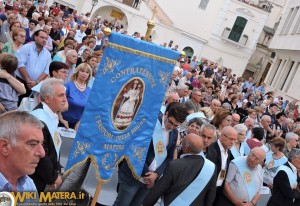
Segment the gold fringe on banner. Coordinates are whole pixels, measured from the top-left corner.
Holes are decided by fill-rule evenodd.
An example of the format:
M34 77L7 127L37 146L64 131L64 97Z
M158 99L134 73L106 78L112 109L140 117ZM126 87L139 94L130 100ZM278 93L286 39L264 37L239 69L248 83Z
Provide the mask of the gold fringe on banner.
M109 41L107 46L113 48L126 52L149 58L159 61L164 62L175 65L177 61L170 59L159 56L145 52L129 48L130 47L127 47L112 43L111 44Z

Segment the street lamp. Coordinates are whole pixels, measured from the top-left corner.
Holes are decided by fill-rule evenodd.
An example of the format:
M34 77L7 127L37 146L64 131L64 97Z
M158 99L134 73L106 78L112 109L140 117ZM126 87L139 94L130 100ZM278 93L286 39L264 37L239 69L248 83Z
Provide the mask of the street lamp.
M90 13L92 13L94 7L98 4L98 0L92 0L92 7Z

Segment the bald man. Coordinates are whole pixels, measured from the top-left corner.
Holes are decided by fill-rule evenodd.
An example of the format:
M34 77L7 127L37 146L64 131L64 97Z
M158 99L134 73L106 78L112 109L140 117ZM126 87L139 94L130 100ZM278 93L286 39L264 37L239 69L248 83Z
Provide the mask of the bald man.
M256 147L251 150L250 154L246 157L239 157L232 161L229 166L228 173L225 183L224 190L225 196L228 198L223 200L221 205L224 206L247 205L256 205L259 199L260 195L260 190L263 185L263 171L261 165L265 158L266 154L264 150L260 147Z
M143 206L153 206L162 195L163 197L164 205L173 205L212 206L215 198L216 186L215 184L217 176L215 165L210 161L198 154L202 151L203 145L203 141L201 137L195 134L188 134L183 140L182 146L183 154L180 158L172 161L166 168L163 176L154 186L144 201Z
M249 117L245 120L244 124L247 128L246 137L246 139L250 139L252 134L251 131L254 126L254 119L253 119Z
M235 113L233 114L232 115L232 119L231 126L233 127L238 124L240 123L240 115Z
M222 129L222 133L221 134L220 139L210 145L207 152L206 158L214 162L217 168L217 176L218 176L216 184L217 188L217 191L215 201L213 205L219 205L220 199L222 199L223 193L224 184L229 164L234 158L230 150L233 145L237 139L237 134L236 130L232 127L231 126L227 126Z

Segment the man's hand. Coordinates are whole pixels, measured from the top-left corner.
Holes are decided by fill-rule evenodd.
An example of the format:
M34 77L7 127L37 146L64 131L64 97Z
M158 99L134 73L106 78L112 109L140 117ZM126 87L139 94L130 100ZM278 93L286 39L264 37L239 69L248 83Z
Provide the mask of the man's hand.
M144 177L145 183L147 184L147 188L151 188L153 187L155 182L158 177L158 174L154 172L147 172Z
M29 80L31 81L27 81L27 86L31 89L37 84L35 83L37 82L33 81Z

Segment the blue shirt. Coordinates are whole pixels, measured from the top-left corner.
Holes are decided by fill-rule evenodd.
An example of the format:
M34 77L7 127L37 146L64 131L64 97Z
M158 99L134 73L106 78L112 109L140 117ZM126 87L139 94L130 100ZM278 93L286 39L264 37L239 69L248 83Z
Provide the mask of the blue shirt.
M254 83L252 82L246 81L243 86L243 89L251 88L252 87Z
M27 176L20 177L17 182L17 189L16 187L17 192L23 192L27 191L32 192L37 192L36 186L35 185L32 179L26 175ZM3 191L11 192L13 191L13 187L2 174L0 171L0 192Z
M23 46L22 46L16 54L16 56L18 60L18 68L23 67L25 67L28 74L28 75L32 81L35 81L44 73L49 76L49 66L51 62L51 55L49 51L45 48L43 48L39 54L36 50L36 45L35 43L31 43ZM15 74L19 77L22 78L22 77L17 69Z
M63 117L70 125L75 124L81 119L83 112L89 96L91 89L87 86L85 91L81 92L83 91L78 90L73 81L72 81L65 84L66 90L66 95L68 100L69 106L68 111L62 113Z

